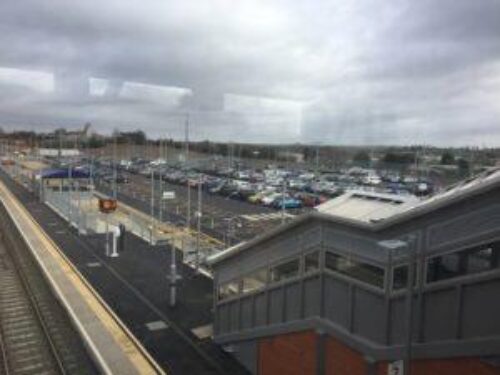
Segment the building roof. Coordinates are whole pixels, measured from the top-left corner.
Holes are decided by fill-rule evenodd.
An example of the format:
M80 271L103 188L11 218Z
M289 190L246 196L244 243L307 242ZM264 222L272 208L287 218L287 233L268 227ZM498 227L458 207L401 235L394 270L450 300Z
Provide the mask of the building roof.
M404 211L418 204L420 200L414 196L410 195L404 195L384 194L372 192L358 191L351 191L328 201L316 207L317 212L334 215L366 222L376 222Z
M331 210L317 211L299 216L287 223L279 226L251 240L229 248L213 256L208 258L208 262L213 265L232 257L245 250L256 245L261 242L267 240L304 223L314 219L332 222L350 226L374 232L406 221L418 217L431 213L434 211L469 198L485 193L496 188L500 187L500 168L495 168L482 173L474 177L463 181L449 188L442 192L415 204L408 203L400 212L389 212L384 218L376 220L361 220L351 215L339 215ZM361 210L358 205L357 212L369 212L364 217L374 216L374 212L370 214L368 209ZM339 200L337 204L342 208L342 201ZM349 201L349 195L346 199ZM345 209L341 210L345 213Z

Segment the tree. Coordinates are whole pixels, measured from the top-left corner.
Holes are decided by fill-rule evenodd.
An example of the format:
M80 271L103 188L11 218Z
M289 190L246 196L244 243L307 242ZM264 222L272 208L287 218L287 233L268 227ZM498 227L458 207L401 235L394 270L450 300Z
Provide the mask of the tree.
M415 155L412 153L402 153L388 152L384 155L383 160L384 163L393 164L410 164L415 162Z
M462 158L461 158L457 160L458 173L461 178L466 177L469 175L470 171L470 166L468 161Z
M130 143L138 145L142 145L146 144L147 140L147 138L145 132L141 130L135 130L137 131L125 132L121 132L117 134L118 138L118 143Z
M371 161L371 158L369 154L365 151L358 151L353 157L353 159L352 159L354 163L360 166L366 167L370 165Z
M441 164L444 165L451 165L455 164L455 157L453 153L449 151L445 151L442 155L441 158Z
M104 143L103 139L99 137L95 134L93 134L89 137L88 142L88 147L91 148L99 148L103 146L104 144Z

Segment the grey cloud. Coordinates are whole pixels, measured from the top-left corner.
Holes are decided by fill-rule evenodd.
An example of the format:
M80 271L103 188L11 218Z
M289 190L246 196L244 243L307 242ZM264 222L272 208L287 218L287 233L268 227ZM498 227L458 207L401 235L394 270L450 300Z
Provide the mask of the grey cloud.
M199 138L226 139L231 137L246 141L316 141L343 143L406 143L412 140L437 144L478 142L478 137L471 137L471 129L479 125L489 140L500 144L499 107L500 81L491 79L500 75L500 3L495 0L401 0L386 2L374 0L329 2L325 0L211 2L193 1L126 0L71 2L60 0L4 0L0 4L0 66L55 72L57 92L51 95L21 91L9 84L0 96L0 123L13 125L78 124L91 120L101 129L141 126L153 134L169 132L182 136L180 114L190 110ZM124 81L185 88L192 93L161 103L137 97L127 99L120 97ZM227 94L245 95L294 100L304 108L303 114L282 107L264 108L251 101L243 101L236 111L223 103ZM87 85L90 77L109 80L111 84L103 97L89 97ZM302 126L297 132L295 125L299 120Z

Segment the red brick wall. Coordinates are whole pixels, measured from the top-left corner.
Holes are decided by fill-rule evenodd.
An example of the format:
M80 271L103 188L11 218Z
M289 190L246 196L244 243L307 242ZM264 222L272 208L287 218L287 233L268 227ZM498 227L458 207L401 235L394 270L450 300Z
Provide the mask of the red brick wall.
M317 357L317 334L313 331L301 332L274 336L260 340L258 352L259 358L258 375L316 375ZM413 360L411 375L500 375L500 369L482 362L476 358L455 358L451 359ZM363 355L352 349L333 337L328 337L325 341L325 375L366 375L368 368ZM387 375L387 363L382 362L377 364L376 375Z
M316 375L316 334L312 331L303 332L279 335L272 337L260 340L259 345L259 375Z
M500 369L481 362L478 358L454 358L452 359L443 359L421 360L413 361L411 367L411 375L500 375ZM379 364L378 368L377 375L387 375L387 364L383 364Z
M328 337L325 344L326 345L325 350L325 371L326 375L366 375L367 369L366 363L362 355L342 343L338 340L332 337Z

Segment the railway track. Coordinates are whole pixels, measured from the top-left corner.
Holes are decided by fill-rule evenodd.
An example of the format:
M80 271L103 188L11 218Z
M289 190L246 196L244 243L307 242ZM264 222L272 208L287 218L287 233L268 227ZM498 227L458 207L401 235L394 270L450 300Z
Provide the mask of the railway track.
M4 238L4 232L0 232L0 374L10 375L51 374L94 374L98 373L84 349L78 335L71 325L64 311L52 294L41 273L32 259L17 246Z

